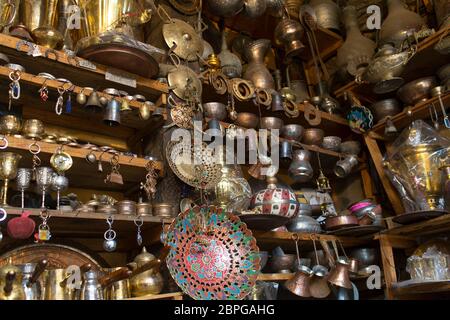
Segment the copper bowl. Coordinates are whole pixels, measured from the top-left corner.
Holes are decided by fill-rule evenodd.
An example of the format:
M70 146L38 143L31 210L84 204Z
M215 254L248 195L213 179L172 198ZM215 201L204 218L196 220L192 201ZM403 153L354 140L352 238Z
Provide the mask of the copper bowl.
M322 145L323 140L324 136L324 132L322 129L314 128L309 128L304 131L303 138L303 143L307 144L308 145L314 145L318 146Z
M425 77L417 79L406 84L401 87L397 92L398 97L405 105L410 106L414 106L416 103L427 100L430 96L431 89L437 86L438 84L436 77L431 76L429 77Z
M325 229L329 231L330 230L335 230L347 227L359 226L359 222L358 220L355 216L351 215L340 215L338 216L328 217L325 221Z
M283 124L284 124L282 119L275 117L262 117L260 120L260 128L263 129L276 129L280 130L283 126Z
M282 255L275 255L270 258L267 264L268 270L269 268L272 272L279 273L288 273L293 271L295 266L295 262L297 258L296 255L292 254L284 254Z
M255 114L246 112L242 112L237 114L237 118L235 122L236 125L240 126L245 128L252 129L256 128L259 122L259 118Z
M18 134L21 130L22 126L21 120L17 117L13 115L5 115L0 118L0 132L1 134L10 135Z

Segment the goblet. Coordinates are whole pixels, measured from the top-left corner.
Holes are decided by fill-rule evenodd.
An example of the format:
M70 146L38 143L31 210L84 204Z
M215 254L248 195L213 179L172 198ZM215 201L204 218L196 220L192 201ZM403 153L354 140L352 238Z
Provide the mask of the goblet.
M61 209L60 208L60 192L65 190L68 188L69 182L67 177L61 175L55 174L53 178L52 189L56 191L57 193L57 210Z
M40 167L36 168L36 182L38 187L42 192L42 201L41 208L45 210L45 196L46 192L53 182L53 177L55 173L54 172L52 168L48 167Z
M26 168L19 168L17 171L16 183L17 187L21 192L21 205L22 211L24 208L24 191L30 187L31 180L32 176L32 169Z
M9 180L15 179L17 174L18 165L20 160L22 156L18 154L10 152L0 152L0 179L4 181L3 189L1 193L2 197L2 206L4 207L8 206L7 203L7 195Z

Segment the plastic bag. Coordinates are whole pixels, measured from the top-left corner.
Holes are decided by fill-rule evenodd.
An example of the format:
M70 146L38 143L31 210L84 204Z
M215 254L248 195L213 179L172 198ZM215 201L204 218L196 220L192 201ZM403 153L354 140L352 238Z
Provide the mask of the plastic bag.
M442 252L435 246L431 246L424 252L422 256L413 255L407 259L407 263L406 270L410 275L412 280L421 281L429 281L446 280L450 279L450 271L449 267L450 259L450 255Z
M444 194L442 182L444 178L444 172L441 168L445 162L450 150L450 141L441 135L433 128L422 120L418 120L413 122L409 128L403 131L393 144L391 153L385 155L384 161L384 165L387 175L401 196L406 212L415 211L444 210L445 206L444 199Z

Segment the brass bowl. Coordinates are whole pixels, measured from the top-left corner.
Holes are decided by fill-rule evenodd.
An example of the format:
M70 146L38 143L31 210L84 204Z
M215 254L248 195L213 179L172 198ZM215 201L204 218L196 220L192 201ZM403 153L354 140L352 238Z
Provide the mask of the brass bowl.
M308 145L314 145L319 146L322 144L324 136L324 132L322 129L314 128L309 128L304 131L303 138L303 143L304 143Z
M53 49L59 49L62 47L64 39L62 34L57 30L51 27L41 27L32 31L32 36L38 45Z
M327 136L323 138L322 147L325 149L337 152L340 150L341 140L341 138L337 136Z
M289 125L284 125L281 130L281 136L286 139L300 141L302 137L304 130L304 129L301 125L297 124L287 124Z
M165 217L169 218L174 216L175 214L174 206L170 204L166 203L159 203L157 204L153 204L152 209L152 214L155 216L161 217Z
M205 117L213 119L220 121L224 120L227 116L227 112L226 107L223 103L217 102L208 102L210 103L206 103L202 104Z
M22 126L21 120L17 117L13 115L5 115L0 118L0 132L1 134L10 135L18 134L21 130Z
M398 97L405 105L410 106L414 106L416 103L427 100L430 96L431 89L437 86L438 84L436 77L432 76L430 77L425 77L417 79L406 84L401 87L397 92Z
M284 124L282 119L275 117L262 117L260 120L260 128L263 129L279 129L279 130L283 127L283 123Z
M28 119L24 121L23 126L22 133L26 138L37 139L41 139L44 133L44 126L43 122L37 119Z
M249 129L253 129L257 127L259 120L258 116L252 113L246 112L242 112L237 114L236 125Z

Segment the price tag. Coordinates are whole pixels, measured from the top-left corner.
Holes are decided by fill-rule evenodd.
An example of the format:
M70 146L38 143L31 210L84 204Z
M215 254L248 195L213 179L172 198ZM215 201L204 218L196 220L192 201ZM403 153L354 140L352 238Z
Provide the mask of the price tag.
M111 81L124 85L135 88L137 87L137 84L136 79L132 78L128 74L120 73L120 71L114 70L115 71L109 70L108 69L105 75L105 79Z
M92 70L96 70L96 65L89 61L88 60L80 59L79 62L79 66L84 68Z

